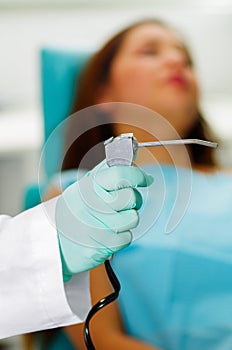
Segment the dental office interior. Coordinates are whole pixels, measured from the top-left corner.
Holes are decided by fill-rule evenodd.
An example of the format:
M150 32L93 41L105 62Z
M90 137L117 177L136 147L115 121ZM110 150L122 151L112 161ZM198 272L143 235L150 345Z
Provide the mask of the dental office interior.
M0 92L0 212L14 216L25 208L25 196L29 186L38 182L42 146L44 141L44 114L43 116L41 53L44 49L52 49L64 51L71 51L90 52L96 49L117 30L132 22L143 18L156 17L163 19L178 29L184 36L193 54L198 77L201 85L201 106L205 116L220 141L217 153L219 163L229 167L232 166L232 49L231 41L232 29L232 0L226 0L84 0L0 0L0 35L1 39ZM23 349L21 335L0 341L0 349L17 350Z

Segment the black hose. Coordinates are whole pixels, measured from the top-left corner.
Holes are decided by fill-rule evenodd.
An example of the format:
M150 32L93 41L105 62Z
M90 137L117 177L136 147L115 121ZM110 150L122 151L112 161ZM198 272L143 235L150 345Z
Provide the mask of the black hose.
M95 304L92 308L87 316L84 327L84 338L85 344L88 350L95 350L95 348L90 335L90 331L89 327L90 321L95 314L102 308L106 306L117 299L121 288L119 281L114 272L112 268L109 260L106 260L104 264L105 265L105 269L107 273L109 279L114 289L113 293L105 297Z

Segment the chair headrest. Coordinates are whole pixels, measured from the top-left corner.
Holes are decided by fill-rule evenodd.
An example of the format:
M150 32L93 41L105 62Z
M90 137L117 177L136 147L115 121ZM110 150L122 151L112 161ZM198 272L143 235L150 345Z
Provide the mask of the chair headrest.
M41 92L43 112L44 122L44 141L46 142L53 131L64 119L70 115L75 90L79 75L92 53L91 52L83 51L52 48L43 48L40 53L41 71ZM62 150L62 135L59 135L54 141L47 145L44 159L45 173L49 176L53 175L56 172Z

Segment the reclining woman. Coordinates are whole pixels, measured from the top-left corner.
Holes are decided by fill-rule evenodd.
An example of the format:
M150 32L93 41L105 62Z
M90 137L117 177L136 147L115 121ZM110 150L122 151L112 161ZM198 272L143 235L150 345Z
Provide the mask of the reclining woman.
M178 147L168 148L164 147L152 148L149 153L139 151L136 163L156 178L152 188L152 195L146 199L144 205L150 207L149 215L140 216L147 225L145 234L137 238L132 245L113 258L112 263L122 285L122 289L118 303L114 303L101 310L94 318L91 324L91 333L96 349L130 349L137 350L163 349L194 350L198 349L211 350L215 349L228 350L232 348L232 316L230 309L232 284L231 273L232 217L230 211L232 203L232 186L231 175L224 169L219 169L214 159L213 149L189 145L183 151ZM108 117L111 124L97 127L91 131L75 142L65 154L63 165L63 180L68 185L72 180L73 173L70 169L91 166L95 164L82 165L81 160L84 153L113 134L117 135L123 132L133 132L139 141L151 141L151 137L161 140L175 138L196 138L212 140L212 134L200 111L199 104L199 88L192 60L188 50L178 33L161 21L149 19L133 24L114 36L92 57L83 74L74 107L74 112L96 104L102 104L100 110L107 117L113 104L119 102L159 113L160 118L149 119L149 126L144 113L142 122L144 126L138 126L131 115L131 123L118 123ZM103 268L99 267L91 272L92 298L94 303L112 291ZM75 348L85 349L82 326L67 327L64 331ZM165 234L172 209L177 213L172 224L170 236ZM77 122L70 130L78 130L78 118L74 118ZM52 196L58 194L54 183ZM67 140L73 139L73 135L67 134ZM99 152L99 157L104 158L104 154Z

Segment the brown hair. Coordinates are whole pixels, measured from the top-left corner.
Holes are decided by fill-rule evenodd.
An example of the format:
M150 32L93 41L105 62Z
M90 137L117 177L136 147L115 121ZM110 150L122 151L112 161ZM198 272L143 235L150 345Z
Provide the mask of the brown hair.
M87 107L92 106L96 103L96 95L100 87L108 82L111 64L113 60L120 48L124 39L128 32L141 25L148 24L157 24L166 28L170 28L161 21L156 19L145 19L128 26L113 37L95 54L92 57L88 63L81 77L78 81L76 94L72 108L73 112L79 111ZM100 160L104 158L103 141L114 134L113 124L110 123L110 117L101 113L91 117L93 119L104 118L103 125L91 127L72 144L70 148L65 150L65 155L62 167L63 170L78 167L82 158L94 145L99 144L98 153L99 157L94 157L93 163L84 164L83 167L90 168ZM213 149L206 147L198 147L195 145L189 148L190 155L193 163L198 164L214 165ZM211 140L211 132L206 122L199 111L197 121L186 137L199 138L207 140ZM78 128L78 119L75 128L71 123L67 133L67 140L70 139L70 131L73 139L73 130ZM190 62L192 63L191 58L189 54Z

